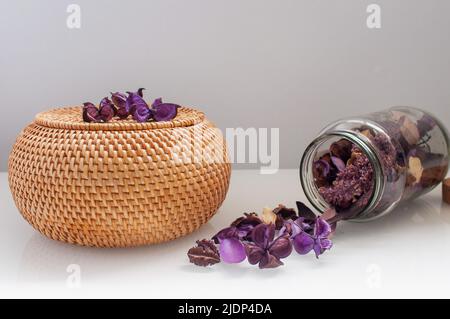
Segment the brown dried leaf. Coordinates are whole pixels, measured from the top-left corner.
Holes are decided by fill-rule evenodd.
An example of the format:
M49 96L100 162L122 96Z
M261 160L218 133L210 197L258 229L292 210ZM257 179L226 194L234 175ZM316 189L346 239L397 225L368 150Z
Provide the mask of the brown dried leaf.
M220 262L220 256L219 252L213 241L208 240L204 239L200 241L197 241L197 246L192 248L188 250L188 255L190 262L196 264L194 265L201 266L206 267L206 266L215 264Z

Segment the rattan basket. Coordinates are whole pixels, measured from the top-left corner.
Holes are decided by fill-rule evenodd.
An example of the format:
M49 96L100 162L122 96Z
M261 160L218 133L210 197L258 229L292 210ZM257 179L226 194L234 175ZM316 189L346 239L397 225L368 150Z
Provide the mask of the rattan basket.
M81 107L71 107L52 110L38 114L33 122L23 130L17 139L10 156L8 176L10 188L16 205L26 220L40 232L53 239L81 245L104 247L122 247L164 242L190 233L209 220L223 202L228 188L231 169L222 134L205 117L203 113L189 108L180 108L177 117L169 122L156 122L138 123L132 120L123 120L106 123L83 123L81 116Z

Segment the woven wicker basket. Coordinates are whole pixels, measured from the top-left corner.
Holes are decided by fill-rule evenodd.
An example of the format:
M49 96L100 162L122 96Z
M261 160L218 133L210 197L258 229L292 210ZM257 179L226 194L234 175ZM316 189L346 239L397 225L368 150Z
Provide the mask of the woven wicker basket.
M81 118L81 110L78 106L53 110L37 114L35 121L25 128L18 137L9 159L9 183L15 203L26 220L40 232L53 239L82 245L104 247L121 247L163 242L188 234L209 220L223 202L228 188L231 170L222 134L205 118L203 113L189 108L180 108L177 117L169 122L156 122L138 123L131 120L123 120L106 123L84 123Z

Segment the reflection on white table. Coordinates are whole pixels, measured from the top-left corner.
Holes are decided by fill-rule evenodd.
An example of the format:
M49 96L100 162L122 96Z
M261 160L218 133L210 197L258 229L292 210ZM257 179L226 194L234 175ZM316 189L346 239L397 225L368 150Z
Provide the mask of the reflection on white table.
M285 266L275 269L261 270L244 262L238 265L219 264L209 268L196 267L188 262L186 252L198 239L210 237L244 212L259 211L265 206L275 206L280 203L295 207L295 200L305 201L296 170L281 170L275 175L260 175L258 170L242 170L233 172L230 190L224 205L213 219L196 232L174 241L158 245L126 249L104 249L80 247L50 240L36 232L22 219L13 202L8 189L6 173L0 173L2 223L0 225L0 297L137 297L160 298L203 298L226 297L240 298L383 297L450 297L450 206L441 202L440 187L419 199L402 206L384 218L366 223L343 222L338 227L334 240L334 247L317 260L313 255L301 256L294 254L284 260Z

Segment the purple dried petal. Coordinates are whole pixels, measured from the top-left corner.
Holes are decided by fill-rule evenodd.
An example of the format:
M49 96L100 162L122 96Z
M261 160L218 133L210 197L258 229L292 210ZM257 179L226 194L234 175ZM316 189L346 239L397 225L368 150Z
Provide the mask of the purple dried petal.
M313 249L315 241L314 240L310 235L305 232L301 232L301 233L294 237L293 240L293 245L298 254L304 255L308 253Z
M130 112L128 106L126 106L118 108L117 112L117 116L122 119L123 119L127 118L130 114Z
M259 224L252 230L251 237L252 241L257 245L262 248L265 249L268 247L269 243L273 241L275 233L275 226L272 224Z
M332 241L326 238L320 238L315 241L315 243L313 249L317 259L325 250L329 250L332 246Z
M344 162L344 161L337 157L333 156L331 156L331 159L334 165L338 170L340 172L344 171L346 166Z
M259 266L260 269L275 268L279 267L280 266L284 263L275 256L270 254L271 253L266 252L261 259Z
M127 101L126 101L129 111L132 112L134 108L142 106L144 106L148 107L147 103L145 101L142 97L138 92L127 92L128 94Z
M111 93L111 99L113 103L118 109L127 107L126 106L126 103L127 97L125 94L118 92L114 92L116 93Z
M268 250L269 253L279 259L288 257L291 254L292 250L292 245L290 239L286 236L281 236L283 237L278 237L270 246Z
M318 217L315 222L314 235L317 238L326 238L331 232L331 228L328 222L327 222L322 218Z
M100 118L102 121L107 122L111 120L115 115L116 113L116 109L109 98L106 97L101 100L99 108L99 112Z
M323 177L327 177L330 172L331 167L329 163L326 161L322 159L318 159L320 160L315 161L313 165L314 165L314 169L317 173L317 175L319 175Z
M265 253L265 250L258 246L254 244L246 244L245 246L247 258L249 263L253 265L254 265L260 262Z
M171 103L163 103L156 106L155 109L154 119L157 121L169 121L175 118L177 114L178 105Z
M159 105L163 103L162 100L161 96L160 98L155 99L153 103L152 104L152 108L154 108Z
M104 106L100 108L99 112L101 120L105 122L107 122L111 120L114 116L116 112L116 111L113 105L104 105Z
M316 258L317 258L323 253L323 249L322 248L318 242L315 242L313 246L313 250L315 254Z
M297 219L296 221L292 222L290 226L291 226L291 238L293 238L302 232L303 230L301 226L301 219Z
M227 238L220 241L219 249L221 258L225 263L238 263L243 261L246 257L246 253L244 245L237 239L233 238Z
M212 241L204 239L196 242L198 246L190 248L188 252L188 255L190 262L196 265L201 266L207 267L206 266L215 264L220 262L220 257L219 252L217 248Z
M246 216L238 218L230 225L236 227L238 235L241 238L247 238L247 237L251 232L255 226L262 223L262 221L255 213L251 213L249 214L245 213L244 215Z
M279 236L292 236L292 225L293 221L291 220L287 220L279 230Z
M114 104L117 108L117 116L122 119L123 119L127 118L130 114L130 104L128 103L128 99L126 95L122 93L118 92L114 93L112 93L112 100Z
M282 236L290 236L290 238L294 238L297 235L304 231L308 232L308 231L312 229L312 228L309 224L304 222L304 218L300 217L302 218L299 218L294 221L290 220L286 221L282 228L279 231L279 237Z
M100 120L99 114L99 110L97 108L93 103L89 102L85 102L84 104L83 102L83 114L82 112L84 122L96 122Z
M147 122L152 116L153 115L152 112L148 106L144 105L133 106L132 111L133 119L138 122Z
M99 105L99 109L100 108L104 106L113 104L112 103L111 100L107 97L105 97L100 101Z
M221 230L215 235L212 238L216 244L218 244L222 241L221 240L229 238L239 238L239 235L236 227L232 226L230 227L228 227Z
M321 240L320 238L320 245L322 249L327 250L331 249L333 245L332 241L330 239L326 238L322 238Z
M116 107L116 114L119 118L124 119L128 117L130 113L129 107L127 103L127 97L125 94L118 92L114 92L116 93L111 93L111 98L113 103Z

